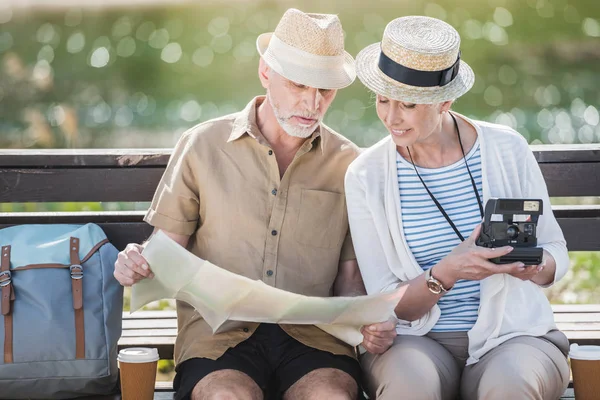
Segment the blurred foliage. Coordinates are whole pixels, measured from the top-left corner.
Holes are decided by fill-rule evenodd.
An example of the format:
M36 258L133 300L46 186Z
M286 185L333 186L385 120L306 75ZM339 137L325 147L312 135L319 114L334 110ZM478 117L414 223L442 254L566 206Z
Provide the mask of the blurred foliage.
M157 381L173 381L175 373L174 374L175 366L174 360L158 360Z
M148 209L150 202L67 202L45 203L33 203L0 203L0 212L89 212L112 211L144 211Z
M571 266L565 277L551 288L546 289L546 293L553 303L558 304L600 304L600 252L570 252L571 260Z
M25 7L12 9L3 2L0 7L0 147L148 147L171 146L185 129L199 122L240 109L253 96L263 92L256 75L257 56L254 39L261 33L273 30L285 9L292 6L308 11L338 13L345 29L347 50L354 55L366 45L379 41L387 22L402 15L428 15L444 19L457 28L462 37L462 58L471 65L477 75L474 88L456 103L455 108L468 116L506 124L518 129L530 142L557 143L600 142L599 112L600 82L596 77L600 70L600 7L597 0L436 0L427 2L381 0L376 2L354 0L238 1L184 3L111 8L100 7L35 9ZM370 145L384 135L367 90L358 82L341 91L326 118L326 122L362 146Z

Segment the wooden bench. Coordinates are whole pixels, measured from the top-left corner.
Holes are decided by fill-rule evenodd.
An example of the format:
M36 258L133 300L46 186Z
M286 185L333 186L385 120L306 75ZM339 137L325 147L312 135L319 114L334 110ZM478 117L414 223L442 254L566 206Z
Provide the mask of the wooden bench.
M169 160L170 150L0 150L0 203L49 202L149 202ZM566 197L600 196L600 145L543 145L532 147L545 178L551 196ZM0 212L0 228L20 224L45 223L97 223L102 227L113 244L122 250L129 242L143 243L153 229L142 221L145 211L104 211L100 212ZM157 347L162 359L172 359L176 330L175 312L170 311L146 311L132 314L124 313L123 334L118 347L148 346ZM571 251L600 251L600 205L562 205L552 207L562 228ZM560 305L554 307L557 323L566 333L570 341L582 344L600 344L600 305ZM157 398L170 398L170 383L157 384ZM571 391L564 395L573 397Z

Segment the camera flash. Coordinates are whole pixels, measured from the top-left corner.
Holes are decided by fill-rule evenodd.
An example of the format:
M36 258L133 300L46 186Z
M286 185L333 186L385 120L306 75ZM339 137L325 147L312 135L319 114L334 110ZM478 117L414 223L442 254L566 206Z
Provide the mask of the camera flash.
M524 201L524 205L523 210L526 211L532 211L534 212L539 211L539 202L537 201Z

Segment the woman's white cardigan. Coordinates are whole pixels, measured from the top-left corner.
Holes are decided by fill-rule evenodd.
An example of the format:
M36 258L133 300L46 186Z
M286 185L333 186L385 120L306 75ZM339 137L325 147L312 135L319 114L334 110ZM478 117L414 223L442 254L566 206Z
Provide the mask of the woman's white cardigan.
M363 152L350 166L346 175L345 186L350 227L357 258L368 294L393 290L400 282L415 278L423 272L407 245L402 227L396 159L396 146L389 136ZM473 121L455 113L473 126L477 131L480 148L482 167L483 203L492 197L503 198L530 198L543 200L543 214L539 220L537 232L538 244L550 253L556 261L555 282L564 276L569 266L569 259L564 237L552 211L545 182L536 160L525 139L509 127L478 121ZM530 281L523 281L506 274L497 274L481 280L481 299L477 322L469 332L469 357L467 364L476 363L485 353L507 340L520 335L541 336L556 328L551 307L541 288ZM398 334L425 335L430 331L440 316L440 308L436 305L425 315L417 321L401 321L397 328Z

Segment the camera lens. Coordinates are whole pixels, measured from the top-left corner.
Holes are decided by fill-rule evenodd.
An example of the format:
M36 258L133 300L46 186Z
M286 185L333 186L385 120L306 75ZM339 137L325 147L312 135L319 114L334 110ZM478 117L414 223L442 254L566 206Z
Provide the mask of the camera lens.
M510 225L507 229L506 233L508 238L511 239L515 239L517 238L519 234L519 230L517 226L514 225Z

